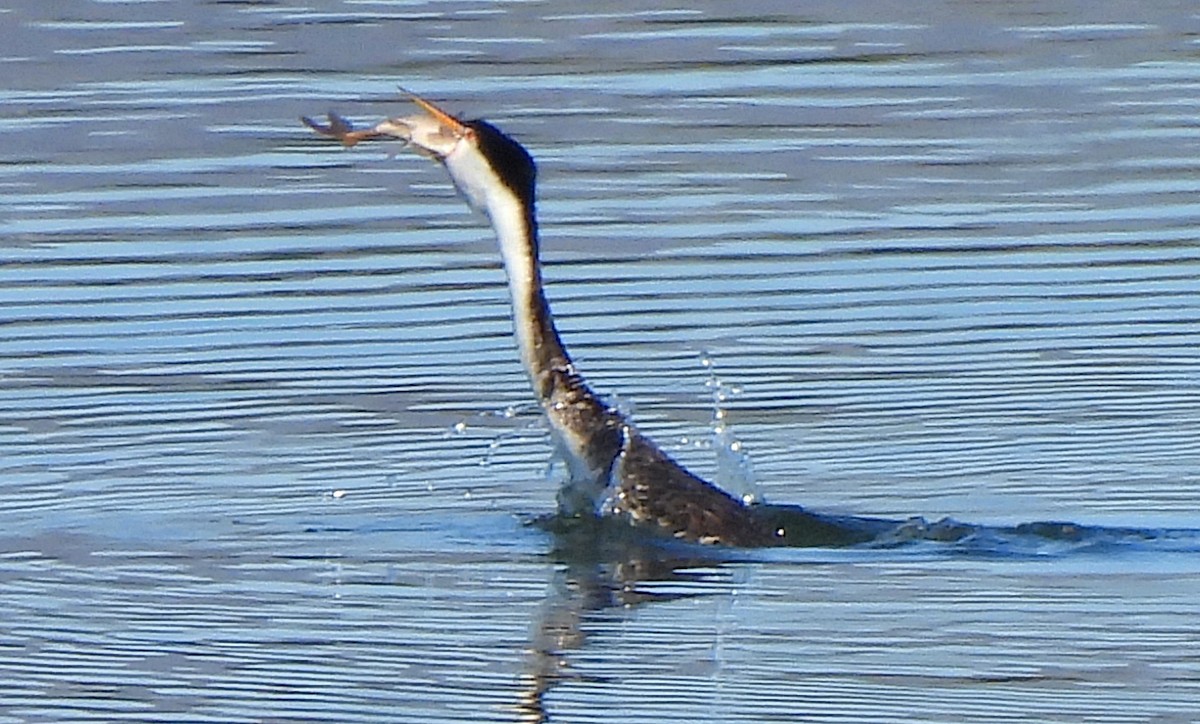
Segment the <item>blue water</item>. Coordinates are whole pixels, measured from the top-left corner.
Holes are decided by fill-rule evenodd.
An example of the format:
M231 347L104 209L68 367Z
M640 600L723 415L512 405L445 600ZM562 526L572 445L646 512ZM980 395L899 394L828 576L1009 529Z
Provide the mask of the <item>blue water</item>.
M0 721L540 721L1192 721L1200 693L1198 662L1200 485L1200 129L1197 125L1197 12L1179 5L934 3L915 7L853 3L557 6L456 3L15 2L0 14L0 337ZM386 146L344 150L313 136L297 118L335 110L361 123L406 111L398 84L506 128L538 156L548 292L580 368L664 447L705 477L737 480L713 449L714 408L745 451L760 495L825 513L906 520L915 536L858 547L735 552L556 536L528 522L553 510L548 443L516 357L495 244L432 163ZM1036 520L1085 525L1078 539L1006 530ZM973 527L957 541L927 540L944 518Z

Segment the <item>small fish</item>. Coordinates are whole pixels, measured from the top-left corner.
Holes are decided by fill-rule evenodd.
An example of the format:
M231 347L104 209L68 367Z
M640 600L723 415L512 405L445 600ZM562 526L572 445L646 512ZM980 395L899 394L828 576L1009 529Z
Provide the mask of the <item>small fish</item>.
M341 116L331 111L327 115L329 123L325 125L303 115L300 119L304 124L319 134L337 139L346 147L351 147L362 141L389 135L374 129L354 130L352 124Z

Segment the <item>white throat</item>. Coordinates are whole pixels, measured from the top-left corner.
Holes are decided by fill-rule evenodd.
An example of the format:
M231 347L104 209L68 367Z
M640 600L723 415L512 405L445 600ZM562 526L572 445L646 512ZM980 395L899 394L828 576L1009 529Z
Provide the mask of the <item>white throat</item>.
M470 144L460 143L444 157L443 161L458 191L472 208L487 217L497 237L512 299L514 326L523 364L528 374L535 376L536 348L541 338L536 320L547 311L542 308L541 284L536 257L536 243L531 215L514 192L502 182L492 167Z

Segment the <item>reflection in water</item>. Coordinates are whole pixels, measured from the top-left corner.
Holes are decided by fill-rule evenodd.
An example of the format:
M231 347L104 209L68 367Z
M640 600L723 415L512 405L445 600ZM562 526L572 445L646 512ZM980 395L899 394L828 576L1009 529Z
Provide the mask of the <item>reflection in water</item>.
M546 597L535 620L524 671L521 675L519 711L524 722L549 722L545 698L549 691L564 681L583 681L572 669L572 660L589 643L585 627L590 617L611 608L627 609L651 603L714 594L713 583L720 579L723 569L712 570L737 557L734 551L686 544L674 554L664 542L629 531L612 530L612 526L577 520L577 525L557 526L552 557L556 564ZM646 590L646 583L682 583L668 592ZM706 584L688 591L688 584Z
M778 552L740 550L663 540L614 521L579 518L545 517L530 522L552 533L555 566L542 603L535 618L519 686L518 712L523 722L550 722L547 694L563 682L606 684L573 671L573 664L588 646L588 623L603 630L608 609L625 609L700 596L727 596L733 589L716 584L733 575L736 566L754 561L758 555ZM871 541L855 543L860 550L883 550L919 546L922 553L949 557L1039 559L1092 552L1111 556L1132 551L1200 553L1200 529L1144 529L1086 526L1063 522L1037 522L1001 527L973 525L946 519L931 523L917 517L906 521L842 517L837 519L838 529L854 526L877 533ZM822 540L813 545L837 545L835 541ZM680 584L650 588L646 584ZM785 515L793 511L779 505Z

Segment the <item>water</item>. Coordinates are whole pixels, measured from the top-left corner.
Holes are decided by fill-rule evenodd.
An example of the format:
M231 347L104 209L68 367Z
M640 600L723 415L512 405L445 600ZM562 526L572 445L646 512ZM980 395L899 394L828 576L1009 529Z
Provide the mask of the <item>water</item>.
M0 721L964 721L1190 721L1200 697L1200 561L1194 539L1200 495L1200 124L1200 18L1188 4L804 3L697 4L369 3L15 2L0 14L0 329L0 661ZM296 119L334 109L362 122L404 111L397 84L512 131L539 157L547 280L566 340L596 387L616 395L647 432L704 476L729 479L712 447L713 376L741 393L723 396L722 421L747 452L762 496L830 512L1008 526L1041 519L1164 532L1162 539L1070 542L1021 537L863 549L706 555L615 541L594 551L524 524L553 505L547 446L512 346L504 285L493 243L432 164L380 147L343 150L312 136Z

